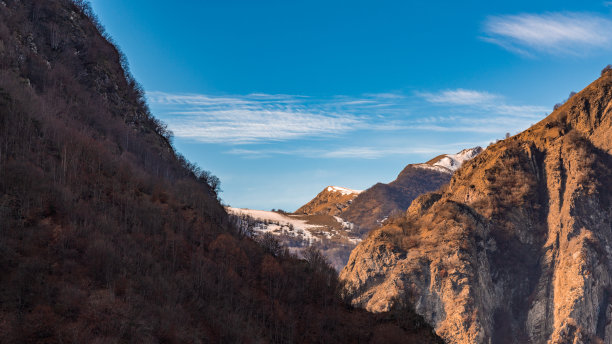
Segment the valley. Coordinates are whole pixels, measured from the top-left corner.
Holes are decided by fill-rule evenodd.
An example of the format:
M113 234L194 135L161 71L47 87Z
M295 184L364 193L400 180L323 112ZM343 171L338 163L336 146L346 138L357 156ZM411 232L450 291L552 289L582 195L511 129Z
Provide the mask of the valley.
M291 252L300 256L310 246L318 249L338 272L345 266L354 247L366 237L370 231L386 223L390 218L401 216L415 198L424 193L435 190L449 180L453 173L464 163L477 156L483 149L479 147L463 150L456 154L447 154L441 155L425 163L407 165L394 181L388 184L379 183L366 190L354 190L337 186L328 186L311 200L293 213L245 209L226 207L231 218L254 237L266 233L276 236Z
M195 343L538 344L612 344L612 64L591 77L584 65L599 65L609 51L609 3L580 12L525 13L526 3L490 4L388 2L384 4L292 3L134 2L70 0L1 0L0 5L0 343ZM583 88L551 107L541 107L570 86ZM137 62L133 69L111 33L118 36ZM270 210L232 207L229 203L257 207L280 207ZM558 6L572 8L586 5L561 2ZM497 14L512 8L519 14Z

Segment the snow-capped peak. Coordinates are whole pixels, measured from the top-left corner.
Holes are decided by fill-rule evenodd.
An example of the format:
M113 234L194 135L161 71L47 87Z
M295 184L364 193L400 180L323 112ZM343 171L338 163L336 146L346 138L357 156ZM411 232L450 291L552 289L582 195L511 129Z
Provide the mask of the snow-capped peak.
M436 161L423 164L416 165L416 167L431 169L443 172L453 173L462 166L463 163L473 158L479 154L483 149L480 147L473 148L465 149L455 154L447 154L442 157Z
M477 148L465 149L460 152L456 154L449 154L444 157L437 162L432 165L437 166L446 168L454 172L465 162L473 158L477 155L482 151L482 147L475 147Z
M364 190L354 190L342 187L334 186L328 186L326 190L329 192L339 192L343 194L341 195L359 194Z

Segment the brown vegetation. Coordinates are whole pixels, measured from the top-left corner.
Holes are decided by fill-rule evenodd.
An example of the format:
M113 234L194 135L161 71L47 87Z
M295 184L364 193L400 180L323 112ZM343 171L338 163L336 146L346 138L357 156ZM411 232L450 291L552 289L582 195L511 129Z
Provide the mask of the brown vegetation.
M341 215L344 219L357 225L356 232L363 236L373 229L379 227L386 218L393 217L398 212L403 213L410 205L415 198L424 193L434 191L443 185L449 182L451 174L427 169L417 168L409 164L399 175L396 180L388 184L378 183L360 194L352 202L352 203Z
M327 187L310 201L295 211L294 214L317 215L327 215L331 216L340 215L352 202L358 194L356 193L348 193L348 194L328 189L331 187Z
M217 198L218 179L182 158L171 146L171 132L148 112L142 90L127 71L126 59L97 31L101 29L85 2L62 0L3 0L0 6L0 343L245 343L372 342L383 328L391 328L397 338L436 342L427 325L396 322L398 315L373 315L344 306L336 295L337 278L334 271L313 252L308 261L297 260L270 241L260 245L230 224Z

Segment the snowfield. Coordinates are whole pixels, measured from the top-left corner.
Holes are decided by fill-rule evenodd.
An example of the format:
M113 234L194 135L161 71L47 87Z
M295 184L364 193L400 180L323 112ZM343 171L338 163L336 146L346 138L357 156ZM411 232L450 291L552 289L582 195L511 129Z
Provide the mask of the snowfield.
M306 220L300 219L301 215L283 214L275 212L269 211L246 209L242 208L226 207L226 211L231 215L240 216L248 216L257 222L252 226L256 234L267 233L292 237L311 245L315 242L320 242L323 238L327 239L340 238L342 237L349 242L356 245L361 239L352 237L348 234L354 228L354 224L348 222L337 216L332 217L341 225L341 231L324 225L310 224Z
M350 231L354 228L354 224L343 219L337 216L333 216L336 221L342 225L342 228L346 230L346 231Z
M276 212L259 210L246 209L240 208L226 207L226 212L236 215L247 215L257 220L265 221L274 222L285 225L291 225L295 228L303 229L314 228L320 228L320 226L313 225L309 224L304 220L292 218L292 215L284 215Z
M446 157L435 163L434 166L438 166L446 168L454 172L461 167L463 163L473 158L483 150L479 147L475 147L477 148L466 149L456 154L452 154L446 155Z
M423 169L427 169L436 171L444 173L452 174L454 172L453 171L441 166L431 165L423 163L424 164L418 164L414 165L415 167Z
M303 215L284 214L276 212L229 207L225 207L228 214L234 217L235 222L238 226L256 237L264 233L268 233L278 237L280 242L299 258L307 247L313 246L319 249L337 271L344 267L352 250L362 239L353 236L352 231L355 225L337 216L326 218L316 217L310 217Z
M326 190L329 192L339 192L343 194L341 195L346 195L355 194L355 195L359 194L363 192L363 190L355 190L342 187L334 186L328 186Z
M465 149L460 152L456 154L448 154L433 164L418 164L414 166L416 167L434 170L441 172L448 173L453 173L462 166L463 163L470 160L479 154L483 149L479 147L474 147L476 148Z

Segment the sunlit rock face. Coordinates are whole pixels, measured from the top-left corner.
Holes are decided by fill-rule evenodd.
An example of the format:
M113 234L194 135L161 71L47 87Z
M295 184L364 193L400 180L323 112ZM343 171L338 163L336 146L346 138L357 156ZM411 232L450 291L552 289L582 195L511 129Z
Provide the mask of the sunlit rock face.
M412 203L405 216L375 231L354 250L340 277L347 283L344 292L354 305L376 312L387 311L398 299L409 298L414 303L416 310L435 326L437 333L451 343L612 343L612 155L612 72L606 72L602 77L573 97L544 120L522 133L492 145L457 170L448 186L440 191L421 196Z

